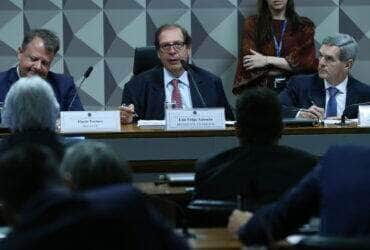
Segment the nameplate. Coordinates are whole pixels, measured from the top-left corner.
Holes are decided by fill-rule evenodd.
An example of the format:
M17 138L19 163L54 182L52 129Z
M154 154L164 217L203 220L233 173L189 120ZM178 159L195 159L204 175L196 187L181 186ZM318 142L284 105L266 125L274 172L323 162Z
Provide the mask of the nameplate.
M172 131L175 130L221 130L225 129L225 113L224 108L200 108L198 109L168 109L165 111L166 123L166 130Z
M358 118L358 126L361 127L370 127L370 105L361 105L357 108L359 109Z
M61 132L66 133L94 132L121 132L120 115L120 111L70 111L68 112L61 112Z

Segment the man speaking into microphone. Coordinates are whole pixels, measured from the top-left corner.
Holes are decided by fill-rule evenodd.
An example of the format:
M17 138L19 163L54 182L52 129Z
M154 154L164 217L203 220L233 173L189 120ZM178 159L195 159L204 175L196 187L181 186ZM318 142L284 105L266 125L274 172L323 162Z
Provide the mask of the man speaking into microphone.
M321 118L339 118L343 113L349 118L353 118L357 117L358 109L355 104L362 103L370 101L370 86L361 82L349 75L356 58L358 49L358 45L354 38L346 34L337 34L337 35L325 37L319 51L319 58L318 73L311 75L301 75L292 77L289 82L285 90L280 93L280 99L282 106L284 117L293 117L295 116L314 119ZM303 110L298 112L299 108Z
M15 83L19 78L37 75L41 77L49 83L52 88L59 103L61 112L69 110L80 111L84 109L76 92L75 84L72 78L63 74L59 74L49 71L53 60L60 47L60 43L58 37L51 31L44 29L34 29L27 33L24 38L21 46L18 50L18 54L17 56L19 61L18 65L4 72L0 73L0 102L4 102L5 97L13 83Z
M211 73L193 65L187 64L191 50L191 37L185 29L176 24L167 24L158 28L155 34L155 45L157 53L162 65L142 73L134 77L125 85L122 96L121 119L122 123L129 123L133 122L133 115L137 113L138 119L153 120L159 120L164 119L164 109L165 103L170 103L177 108L205 108L218 107L225 108L225 117L229 120L234 119L233 114L224 92L221 79Z

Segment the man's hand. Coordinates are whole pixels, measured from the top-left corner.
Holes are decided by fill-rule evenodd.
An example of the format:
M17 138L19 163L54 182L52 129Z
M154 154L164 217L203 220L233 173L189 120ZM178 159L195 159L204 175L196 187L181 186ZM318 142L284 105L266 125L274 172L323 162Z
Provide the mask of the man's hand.
M131 104L127 106L125 105L123 105L119 107L120 113L121 123L124 124L128 124L133 122L133 118L136 114L135 113L134 105L132 104Z
M245 224L253 217L253 213L240 211L241 210L234 210L232 214L230 215L227 228L228 228L229 233L230 233L235 237L237 238L238 236L238 232L241 226Z
M303 111L299 111L299 113L298 117L304 118L315 119L315 120L319 118L321 120L323 120L325 111L324 109L319 107L315 105L312 105L307 111L301 110Z

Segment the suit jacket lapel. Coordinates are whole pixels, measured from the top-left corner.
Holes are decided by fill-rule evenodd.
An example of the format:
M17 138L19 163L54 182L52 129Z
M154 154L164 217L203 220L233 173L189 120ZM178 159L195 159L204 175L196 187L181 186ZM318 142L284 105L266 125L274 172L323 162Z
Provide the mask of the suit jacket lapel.
M203 107L203 105L200 97L196 89L195 84L197 84L198 87L201 94L204 99L205 103L206 102L205 93L206 95L207 87L205 83L204 85L204 82L198 74L193 70L191 72L196 83L195 83L191 81L190 76L189 78L190 86L190 90L192 102L192 104L194 108Z
M160 117L164 117L164 112L165 92L164 85L163 68L158 66L154 72L153 77L151 80L152 81L150 95L148 98L148 105L152 105L153 107L157 107L156 112L158 112L159 115L160 113Z
M323 80L317 75L316 74L314 83L311 88L311 96L309 97L313 103L320 107L325 108L325 96L326 98L325 91L325 85Z

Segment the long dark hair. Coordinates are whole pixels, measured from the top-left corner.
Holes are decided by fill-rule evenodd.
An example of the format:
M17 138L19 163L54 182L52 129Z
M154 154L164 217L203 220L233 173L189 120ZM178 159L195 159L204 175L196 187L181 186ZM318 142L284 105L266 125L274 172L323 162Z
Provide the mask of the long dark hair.
M257 47L262 44L266 41L272 39L271 31L272 16L266 0L257 0L257 16L256 35ZM294 5L294 0L288 0L286 7L286 17L289 21L289 24L293 26L293 30L297 30L300 24L301 24L301 20L300 16L296 13Z

